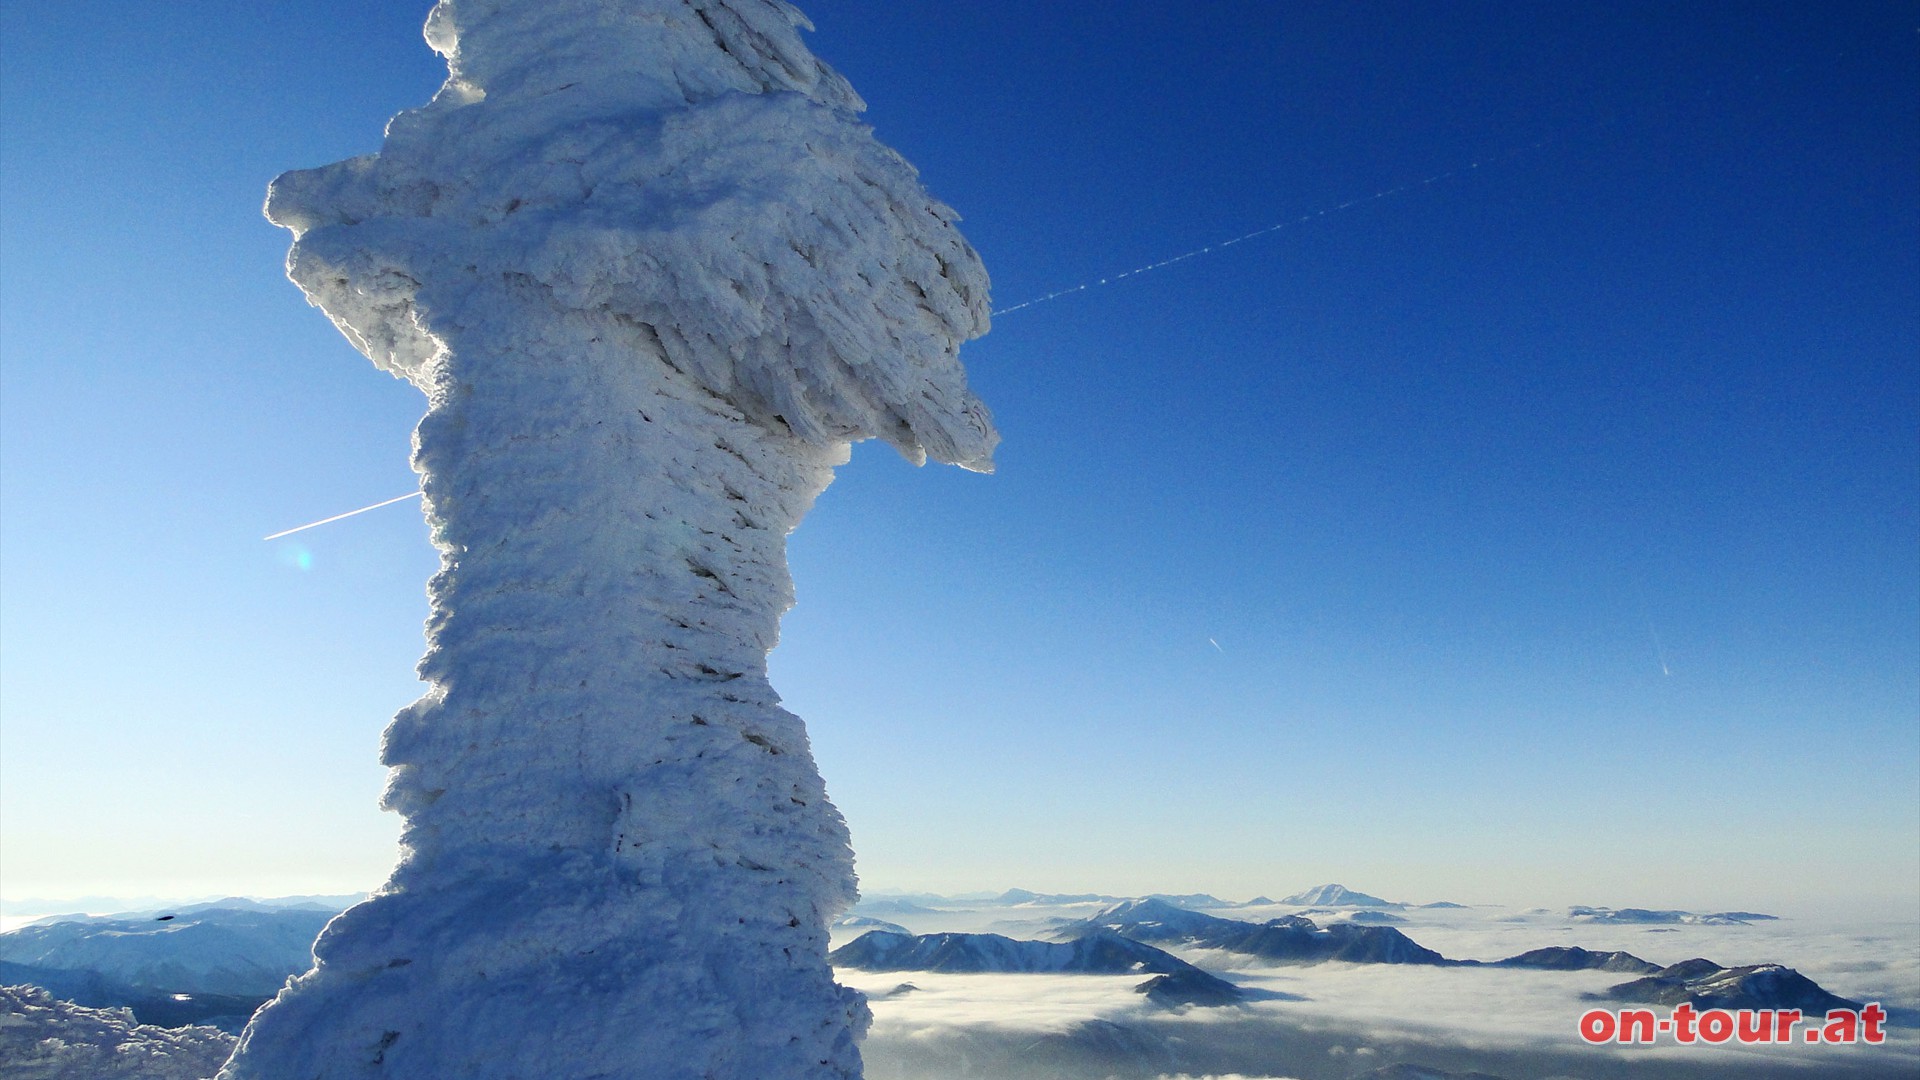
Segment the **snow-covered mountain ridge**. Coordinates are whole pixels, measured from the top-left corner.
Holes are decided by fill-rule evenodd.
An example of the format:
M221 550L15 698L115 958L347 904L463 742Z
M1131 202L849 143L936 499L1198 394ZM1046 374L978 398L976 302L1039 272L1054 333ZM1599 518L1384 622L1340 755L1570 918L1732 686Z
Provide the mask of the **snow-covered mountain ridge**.
M300 907L248 910L209 906L175 915L74 919L26 927L0 936L0 961L59 971L95 973L132 987L173 993L272 996L290 976L310 966L312 942L337 912Z
M1728 925L1777 920L1777 916L1743 911L1704 913L1679 910L1657 910L1637 908L1614 909L1603 907L1575 906L1569 909L1569 917L1577 922L1667 925Z
M951 933L914 935L872 930L828 956L835 967L878 972L905 971L981 974L1118 974L1155 976L1134 988L1157 1006L1176 1009L1188 1005L1217 1006L1236 1004L1246 996L1242 988L1160 949L1105 931L1095 931L1066 942L1022 941L994 934Z
M1444 964L1448 961L1437 952L1424 948L1393 927L1345 923L1322 927L1304 916L1284 916L1258 924L1192 912L1156 899L1124 902L1083 921L1062 926L1053 936L1063 940L1102 930L1142 941L1177 944L1195 948L1223 949L1286 963L1317 963L1330 961L1400 964Z
M1012 939L996 934L951 933L907 935L873 930L829 955L835 965L871 971L903 971L1025 973L1181 974L1194 970L1194 966L1164 951L1113 933L1092 933L1059 943Z

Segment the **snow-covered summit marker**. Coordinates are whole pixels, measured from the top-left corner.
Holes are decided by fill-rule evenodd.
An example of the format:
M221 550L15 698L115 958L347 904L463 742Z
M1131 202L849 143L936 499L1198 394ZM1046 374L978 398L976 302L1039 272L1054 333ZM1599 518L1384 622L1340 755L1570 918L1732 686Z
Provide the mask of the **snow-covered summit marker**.
M858 1076L865 1002L836 983L825 960L828 921L856 898L845 824L827 799L800 720L778 706L764 663L792 598L784 541L858 439L882 438L908 456L987 470L997 435L958 364L958 343L987 329L987 279L978 259L908 164L871 137L852 89L801 44L802 15L779 0L441 0L426 26L451 75L430 104L393 118L381 153L278 178L266 212L296 234L288 273L366 356L427 393L413 457L441 558L421 675L432 688L387 730L388 806L405 816L402 856L385 888L332 923L315 945L316 965L256 1017L222 1078L817 1078Z

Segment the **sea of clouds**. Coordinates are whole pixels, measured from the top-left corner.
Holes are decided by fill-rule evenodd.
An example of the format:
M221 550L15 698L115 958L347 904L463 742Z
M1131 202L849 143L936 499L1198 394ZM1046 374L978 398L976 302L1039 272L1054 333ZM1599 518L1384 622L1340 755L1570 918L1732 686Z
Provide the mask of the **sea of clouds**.
M950 974L840 971L842 980L868 993L876 1020L866 1051L871 1080L927 1080L990 1076L1131 1077L1359 1078L1396 1064L1515 1077L1634 1077L1656 1070L1662 1077L1910 1077L1920 1073L1914 1027L1899 1028L1886 1047L1657 1045L1650 1048L1595 1048L1580 1042L1575 1024L1597 995L1631 977L1613 972L1353 964L1277 965L1231 951L1171 949L1181 956L1254 992L1247 1004L1226 1008L1158 1009L1134 991L1142 979L1134 976ZM1400 910L1398 930L1451 958L1490 961L1553 945L1627 951L1659 965L1702 956L1724 965L1779 963L1795 968L1842 997L1887 1003L1911 1025L1920 995L1920 921L1823 921L1804 917L1742 924L1649 926L1575 921L1565 912L1480 907ZM992 932L1035 938L1064 921L1087 917L1105 905L1083 904L957 907L953 910L889 912L885 917L915 932ZM1022 1054L1083 1043L1086 1071L1023 1071ZM1100 1056L1102 1032L1087 1025L1113 1025L1144 1036L1136 1063ZM1255 922L1301 909L1277 905L1212 913ZM1325 924L1350 913L1322 911L1308 915ZM1168 1051L1171 1068L1157 1069L1154 1054ZM859 935L841 930L836 945Z

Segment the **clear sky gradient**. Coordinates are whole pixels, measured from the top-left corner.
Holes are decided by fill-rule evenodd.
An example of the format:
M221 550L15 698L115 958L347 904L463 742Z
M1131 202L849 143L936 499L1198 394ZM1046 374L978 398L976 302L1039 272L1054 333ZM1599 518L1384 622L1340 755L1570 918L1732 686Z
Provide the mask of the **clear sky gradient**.
M1920 5L1047 3L815 0L812 45L869 99L871 122L963 216L1004 308L1287 220L1311 219L1181 263L1007 314L962 355L1005 435L997 476L908 467L883 446L863 445L791 542L799 601L772 662L775 685L804 719L871 888L1272 892L1334 879L1396 899L1805 910L1837 899L1912 914L1920 902ZM426 102L445 72L418 35L427 3L115 3L5 4L0 72L0 497L0 892L7 896L334 892L373 887L391 864L397 821L377 811L379 730L412 696L432 550L411 503L270 543L261 535L413 490L407 437L422 400L359 357L280 272L288 237L258 214L272 176L374 150L388 115Z

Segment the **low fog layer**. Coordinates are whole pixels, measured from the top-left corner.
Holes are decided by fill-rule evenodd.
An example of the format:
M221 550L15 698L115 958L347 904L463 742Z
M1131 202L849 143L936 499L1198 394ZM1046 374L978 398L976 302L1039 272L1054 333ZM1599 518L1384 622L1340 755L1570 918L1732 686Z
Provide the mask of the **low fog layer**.
M1409 964L1277 964L1229 951L1162 947L1252 992L1246 1002L1230 1008L1159 1009L1137 992L1140 977L841 972L842 979L869 993L876 1021L865 1050L873 1080L949 1080L956 1077L1149 1078L1180 1073L1346 1080L1400 1063L1505 1077L1638 1077L1657 1065L1661 1076L1722 1080L1758 1076L1805 1078L1808 1067L1837 1077L1905 1077L1920 1065L1910 1039L1920 998L1920 959L1910 945L1920 934L1917 923L1825 923L1801 919L1643 926L1587 922L1564 910L1526 912L1488 905L1441 907L1390 905L1396 930L1451 959L1492 961L1555 945L1624 951L1662 966L1702 955L1726 966L1772 962L1794 967L1842 997L1886 1003L1904 1023L1884 1047L1711 1047L1593 1048L1578 1040L1575 1022L1606 991L1632 977L1611 971L1559 971ZM939 903L923 896L908 904L878 898L871 905L915 933L970 931L1041 937L1103 911L1105 900L1049 904ZM1305 912L1323 926L1382 909L1274 904L1204 910L1206 915L1256 922ZM857 936L841 929L836 943Z

